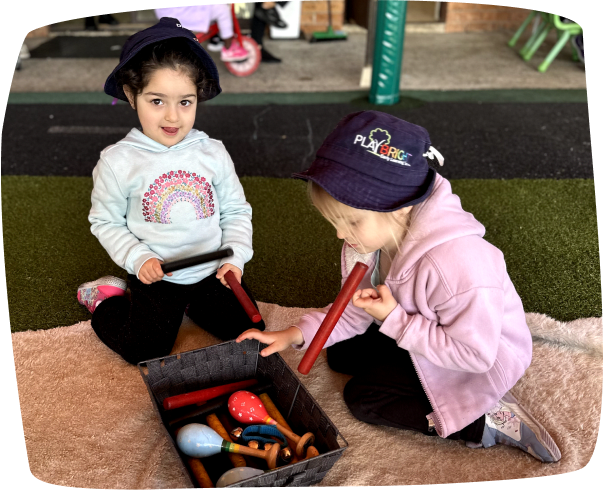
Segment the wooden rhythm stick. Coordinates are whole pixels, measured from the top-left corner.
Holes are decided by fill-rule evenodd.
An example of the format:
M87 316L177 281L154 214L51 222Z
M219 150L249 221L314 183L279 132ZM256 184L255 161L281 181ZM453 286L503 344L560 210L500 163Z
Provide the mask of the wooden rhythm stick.
M300 437L280 424L269 415L259 397L248 391L242 391L234 392L230 397L228 403L228 410L230 415L236 420L242 423L249 424L256 423L273 425L287 438L293 441L292 450L301 458L305 457L306 450L314 441L314 435L309 432Z
M237 453L260 458L266 461L269 469L275 469L279 450L279 446L275 445L268 451L250 448L246 446L228 442L212 429L207 426L202 424L192 423L185 426L178 431L177 438L177 444L181 451L188 456L199 458L211 456L223 452Z
M226 248L227 249L191 257L161 264L162 271L166 274L178 270L198 265L215 260L234 255L232 249Z
M288 424L285 419L280 412L267 393L261 393L259 396L260 400L264 403L264 406L269 415L275 420L282 426L291 432L291 428ZM300 460L297 455L294 451L290 463L292 464ZM293 440L288 439L288 445L295 448L295 444Z
M229 270L224 276L225 279L241 305L253 323L257 323L262 320L262 318L259 312L245 291L236 278L233 272Z
M298 367L298 371L304 375L308 374L334 328L337 322L341 316L369 267L365 263L357 262L346 280L341 290L327 314L303 357Z
M207 425L218 433L222 438L231 443L233 442L228 433L214 412L206 417ZM228 453L229 458L234 467L243 467L248 466L247 462L243 456L239 454L232 453Z
M188 405L191 405L206 401L216 397L234 392L238 390L252 386L259 382L255 379L251 379L208 388L170 397L164 399L163 406L165 410L170 410Z
M187 457L186 460L191 472L197 481L197 482L201 488L214 488L214 485L205 468L199 459L191 457ZM175 430L175 435L177 436L180 429Z

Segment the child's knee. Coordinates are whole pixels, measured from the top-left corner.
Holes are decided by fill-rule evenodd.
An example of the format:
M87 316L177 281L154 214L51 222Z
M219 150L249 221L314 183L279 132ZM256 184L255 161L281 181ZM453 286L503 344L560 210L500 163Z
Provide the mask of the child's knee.
M344 388L343 393L344 401L354 417L361 421L372 423L369 419L370 410L367 403L372 394L369 393L365 384L360 377L354 377L348 381Z

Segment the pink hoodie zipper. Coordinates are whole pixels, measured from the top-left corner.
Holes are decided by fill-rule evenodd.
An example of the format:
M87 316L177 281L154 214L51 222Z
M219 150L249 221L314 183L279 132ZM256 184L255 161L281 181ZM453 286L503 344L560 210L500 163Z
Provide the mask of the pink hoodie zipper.
M414 368L423 389L433 410L431 413L426 416L429 426L428 430L431 431L432 425L435 426L436 432L440 435L443 433L441 424L437 415L434 408L434 404L425 387L425 381L417 368L416 362L413 353L409 351L409 354Z

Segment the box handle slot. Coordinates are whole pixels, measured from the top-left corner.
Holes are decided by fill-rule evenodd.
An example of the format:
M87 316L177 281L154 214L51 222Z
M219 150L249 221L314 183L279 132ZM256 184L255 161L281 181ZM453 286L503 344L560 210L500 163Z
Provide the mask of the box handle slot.
M300 482L306 475L306 471L302 471L302 472L296 474L289 477L286 481L285 486L287 486Z

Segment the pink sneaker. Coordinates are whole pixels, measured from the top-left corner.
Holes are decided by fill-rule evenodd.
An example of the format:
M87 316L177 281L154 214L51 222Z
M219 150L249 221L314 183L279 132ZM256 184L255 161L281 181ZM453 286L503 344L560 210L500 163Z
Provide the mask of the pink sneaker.
M231 44L230 48L226 49L224 46L221 51L221 60L224 62L243 61L248 58L249 54L236 40L233 40Z
M78 302L84 306L92 313L101 302L106 299L113 296L124 296L127 288L126 282L122 279L112 276L105 276L95 281L89 282L83 284L78 287L77 294Z

